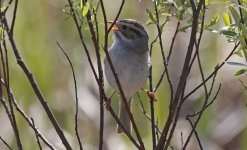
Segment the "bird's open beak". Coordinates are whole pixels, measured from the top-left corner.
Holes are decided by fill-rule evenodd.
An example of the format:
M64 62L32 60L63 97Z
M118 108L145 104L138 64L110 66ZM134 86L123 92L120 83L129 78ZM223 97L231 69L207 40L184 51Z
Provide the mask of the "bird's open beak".
M114 24L112 28L111 29L112 32L116 32L120 30L119 29L116 24ZM115 22L111 21L108 21L108 23L112 24L113 23Z

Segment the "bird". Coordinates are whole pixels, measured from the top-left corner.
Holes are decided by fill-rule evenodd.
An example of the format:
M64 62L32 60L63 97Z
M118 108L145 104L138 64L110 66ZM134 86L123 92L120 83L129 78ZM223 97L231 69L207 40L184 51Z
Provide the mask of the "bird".
M137 21L133 19L122 19L115 22L111 30L113 33L113 38L112 43L108 50L109 50L109 55L113 65L116 73L118 77L129 107L131 111L132 100L135 93L139 91L145 84L148 78L149 74L149 69L151 65L151 61L149 53L148 42L149 38L147 33L144 27ZM107 59L108 58L104 58L104 64L105 76L109 84L113 89L119 93L119 90L114 76L111 68ZM119 118L121 122L127 130L131 133L131 122L123 101L121 97L120 101L120 105ZM115 131L119 134L123 133L121 127L117 125L117 130Z

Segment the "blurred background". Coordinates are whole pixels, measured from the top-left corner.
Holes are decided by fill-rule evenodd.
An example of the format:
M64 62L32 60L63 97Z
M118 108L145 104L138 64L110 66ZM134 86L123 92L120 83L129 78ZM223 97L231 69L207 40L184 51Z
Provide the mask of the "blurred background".
M16 21L14 35L17 45L21 52L21 56L31 71L48 103L58 121L74 149L79 149L74 129L75 100L73 80L71 70L67 61L55 42L60 42L60 44L68 54L75 68L76 77L78 85L79 103L79 129L83 146L85 150L92 150L97 149L98 144L99 122L99 101L98 88L81 44L73 21L63 10L67 4L67 0L37 0L35 1L19 1ZM247 139L246 120L246 92L241 84L238 80L240 77L245 83L246 76L234 77L235 72L240 68L226 64L219 72L215 84L214 92L215 94L221 82L222 86L221 90L214 104L206 110L197 128L203 146L205 150L242 150L247 149L247 145L245 141ZM21 107L30 117L34 118L35 124L47 139L58 149L64 149L54 129L32 89L26 77L23 72L17 64L11 48L9 47L11 86L14 95ZM213 71L216 64L221 63L229 53L233 46L226 41L224 37L219 34L206 31L202 39L200 54L206 77ZM180 149L182 144L181 138L185 140L191 130L189 123L185 118L188 113L192 113L199 110L204 101L203 89L201 89L190 97L183 107L181 114L173 140L174 149ZM118 150L135 149L126 136L122 135L115 135L116 123L108 111L105 110L104 150ZM180 32L176 41L169 66L170 75L175 87L178 82L188 44L190 30L186 33ZM151 1L126 1L123 11L119 18L132 18L137 20L144 25L148 18L146 12L146 8L153 10L153 5ZM158 120L159 129L162 129L167 117L169 106L169 87L165 79L156 93L157 102L155 102L155 115ZM151 149L152 144L151 135L151 124L139 109L140 102L137 96L135 96L132 110L138 127L144 140L147 149ZM23 146L25 150L38 149L34 132L17 112L17 122L20 133ZM0 104L0 135L4 139L16 150L14 134L4 109ZM154 84L156 84L163 70L162 60L158 44L155 44L152 57ZM167 54L176 25L177 21L173 18L165 28L163 35L163 43ZM196 62L187 82L187 93L202 81L197 64ZM104 0L107 14L109 20L113 20L120 5L121 1ZM212 17L216 12L219 14L226 11L226 6L219 4L211 7L207 10L206 21L210 21ZM86 27L83 31L93 60L96 66L96 61L93 47L91 44L89 32ZM154 25L145 26L151 41L156 37L157 33ZM139 92L145 109L149 112L149 102L144 92ZM193 150L199 149L196 139L193 137L188 149ZM118 95L114 95L112 105L116 113L118 113ZM100 39L103 40L103 25L102 16L100 13L98 17L100 24ZM223 25L223 21L221 15L219 22L214 28L218 31ZM109 96L113 91L105 81L105 86L107 90ZM235 56L230 60L241 62L243 60ZM7 147L0 141L0 149L3 150ZM9 23L10 21L11 13L9 13ZM102 50L102 61L104 54ZM109 40L111 44L111 35Z

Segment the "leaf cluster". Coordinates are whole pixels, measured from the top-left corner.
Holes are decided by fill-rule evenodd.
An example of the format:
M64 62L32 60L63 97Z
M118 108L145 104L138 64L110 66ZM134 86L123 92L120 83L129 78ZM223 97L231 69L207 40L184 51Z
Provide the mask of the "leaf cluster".
M247 63L247 5L246 7L247 1L245 0L241 0L243 1L238 1L238 4L233 2L229 4L228 8L228 12L224 12L222 15L224 22L225 26L221 29L220 33L224 35L226 38L228 42L233 43L231 42L235 43L240 42L240 46L238 50L238 51L235 52L236 55L240 57L243 57ZM241 67L243 68L239 70L235 73L236 76L243 75L247 75L246 72L247 72L246 63L245 64L237 62L228 62L228 64Z

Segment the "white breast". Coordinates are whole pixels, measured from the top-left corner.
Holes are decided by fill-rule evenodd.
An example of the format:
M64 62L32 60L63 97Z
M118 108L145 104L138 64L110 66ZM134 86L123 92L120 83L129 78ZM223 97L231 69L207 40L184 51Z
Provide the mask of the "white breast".
M109 52L112 61L116 72L120 81L123 90L125 94L125 96L133 96L136 92L142 88L147 80L149 73L150 62L150 58L148 52L144 53L138 53L115 46L117 45L112 45ZM105 66L105 75L108 82L112 88L118 91L117 85L115 81L115 79L110 68L108 61L106 59L104 60Z

